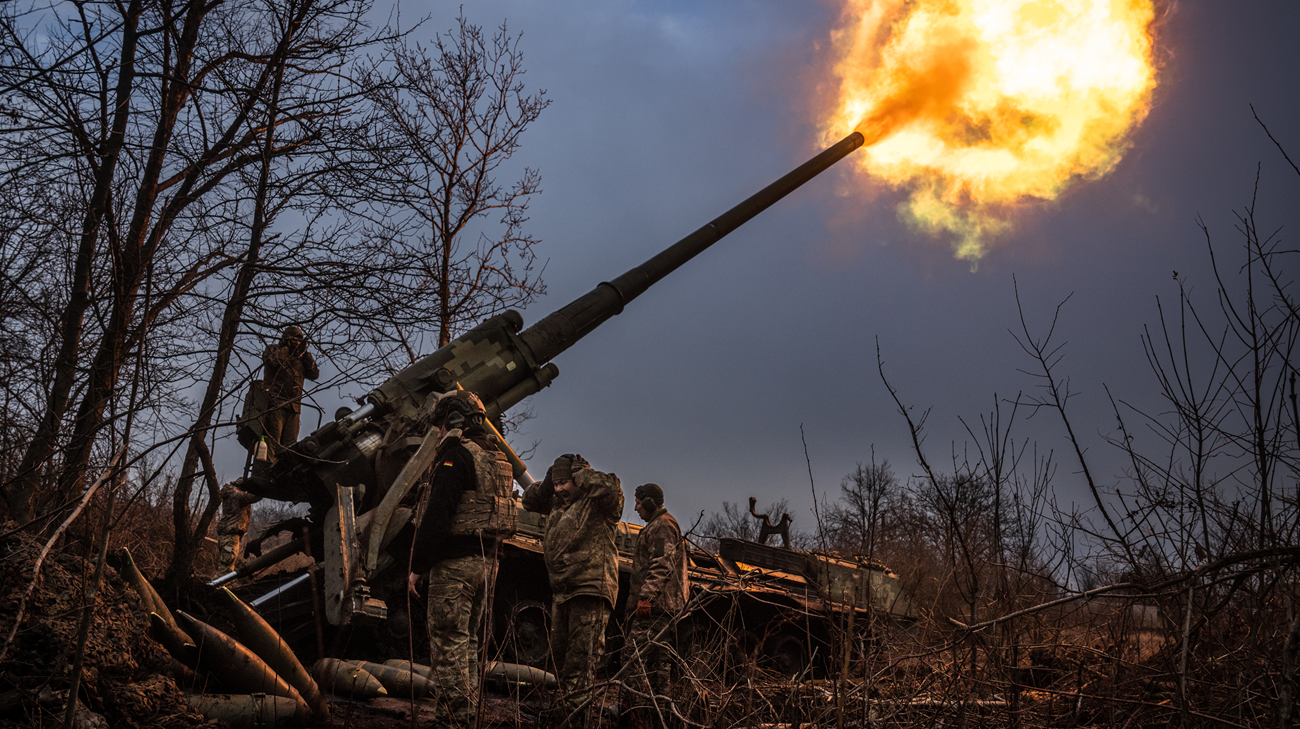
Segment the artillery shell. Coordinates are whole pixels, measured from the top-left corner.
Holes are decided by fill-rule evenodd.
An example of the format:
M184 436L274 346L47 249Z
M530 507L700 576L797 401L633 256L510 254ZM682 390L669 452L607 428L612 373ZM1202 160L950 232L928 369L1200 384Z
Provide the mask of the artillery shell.
M375 677L359 666L333 658L322 658L311 667L311 674L322 688L342 696L357 699L368 699L388 695L386 689Z
M295 688L291 686L253 652L226 634L179 610L178 615L184 629L195 637L198 646L199 668L216 676L224 686L235 692L252 694L263 693L290 698L300 704L300 711L306 716L312 711Z
M555 675L535 667L519 664L494 661L489 664L488 671L488 678L519 684L530 684L554 689L557 685L557 679Z
M435 691L435 685L426 677L406 669L384 664L380 664L364 661L352 661L353 664L359 666L378 680L386 690L389 696L400 698L422 698L433 695Z
M156 612L167 622L174 627L178 626L176 620L161 597L136 565L128 548L123 548L122 551L126 567L124 576L140 596L148 612Z
M432 680L432 669L428 666L401 659L389 659L384 662L384 665L408 671L428 679Z
M193 669L197 666L198 658L198 649L188 636L178 626L167 622L165 618L156 612L150 612L150 635L160 643L171 656L189 669Z
M263 694L242 695L238 694L187 694L188 703L209 719L218 719L233 729L267 729L292 726L300 726L306 724L306 715L298 713L298 702L286 697Z
M169 655L165 659L164 664L174 679L176 684L183 689L195 689L200 686L200 678L194 670Z
M299 692L318 719L328 716L328 705L317 685L291 649L272 627L257 613L227 589L223 588L218 592L226 601L229 610L228 614L234 624L242 643L265 662L282 678Z

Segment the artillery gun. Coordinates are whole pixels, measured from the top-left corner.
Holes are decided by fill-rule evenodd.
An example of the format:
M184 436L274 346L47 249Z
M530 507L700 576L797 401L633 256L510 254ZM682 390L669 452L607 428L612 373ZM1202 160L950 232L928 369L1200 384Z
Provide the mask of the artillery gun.
M490 423L520 401L550 385L559 372L552 360L614 315L644 291L701 252L862 145L864 136L855 132L627 273L597 287L524 330L521 314L511 310L489 318L435 352L410 365L359 399L357 411L342 409L336 419L296 443L279 450L273 465L245 480L245 489L268 499L309 504L312 531L212 582L213 586L252 573L297 551L307 551L318 560L324 604L318 608L300 599L293 603L323 612L328 624L339 627L384 620L388 605L370 593L376 575L392 562L381 549L410 518L410 511L399 504L434 456L436 431L405 436L404 464L395 477L377 468L377 455L405 425L410 426L430 395L460 388L476 393L484 403ZM537 601L537 590L522 590L510 577L511 554L526 555L533 547L524 514L522 534L508 543L499 584L509 584L514 593L512 614ZM748 570L701 553L692 557L702 580ZM288 592L316 575L312 570L252 602L255 606L285 600ZM533 483L524 465L501 439L521 486ZM816 580L811 573L796 576L806 588ZM636 528L626 524L625 532L634 536Z

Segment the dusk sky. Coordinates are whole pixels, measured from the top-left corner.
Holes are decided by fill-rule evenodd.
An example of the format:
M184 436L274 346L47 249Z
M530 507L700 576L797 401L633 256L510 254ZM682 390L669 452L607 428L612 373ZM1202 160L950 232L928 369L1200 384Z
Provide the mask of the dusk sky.
M903 193L862 179L849 158L755 219L660 283L557 360L561 376L530 403L536 415L514 439L517 448L539 443L528 465L539 479L555 455L575 451L621 478L626 493L647 480L661 484L683 527L730 501L789 499L796 529L815 525L801 426L819 498L837 498L841 479L860 461L887 460L901 478L920 473L907 430L876 369L877 342L891 383L918 414L928 408L926 454L941 472L970 440L958 418L976 427L996 401L1033 391L1032 362L1008 332L1019 329L1015 284L1031 330L1043 336L1063 300L1055 341L1065 345L1058 371L1070 380L1070 413L1103 485L1117 484L1123 465L1103 439L1116 430L1104 384L1116 398L1156 413L1163 407L1140 342L1145 325L1158 326L1158 304L1177 305L1176 274L1206 311L1215 306L1216 288L1198 218L1209 228L1225 271L1235 271L1244 256L1234 214L1251 202L1259 172L1256 218L1288 242L1297 226L1300 179L1253 118L1250 104L1293 157L1300 160L1297 74L1300 70L1300 6L1292 1L1188 0L1159 4L1156 35L1158 74L1150 111L1116 169L1101 180L1077 182L1055 202L1026 205L976 268L952 256L951 240L911 231L896 212ZM527 325L646 259L809 158L821 149L819 87L830 82L826 48L840 11L836 2L635 2L627 0L500 0L464 5L469 21L521 33L529 89L544 89L553 102L527 134L517 163L541 169L544 191L530 207L549 294L523 311ZM1012 435L1056 456L1056 498L1063 507L1089 499L1058 416L1022 411ZM403 7L403 19L428 10L428 31L453 27L457 4Z

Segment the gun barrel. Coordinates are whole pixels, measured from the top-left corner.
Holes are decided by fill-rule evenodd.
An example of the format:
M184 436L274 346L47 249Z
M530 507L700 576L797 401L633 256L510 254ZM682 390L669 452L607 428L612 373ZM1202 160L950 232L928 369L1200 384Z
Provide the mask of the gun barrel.
M643 263L582 296L522 332L523 318L517 311L506 311L487 319L443 347L398 372L370 392L361 409L323 427L282 453L269 478L253 479L250 488L256 493L284 500L307 501L326 510L335 501L333 489L337 484L377 483L370 460L392 418L414 419L430 392L443 392L458 384L482 397L491 418L549 385L559 371L550 361L611 317L655 283L752 218L839 161L864 143L862 134L855 132Z
M531 349L536 362L548 362L609 318L620 313L625 306L651 286L752 218L824 171L865 143L862 133L855 132L645 262L609 282L603 282L594 289L520 333L520 337Z

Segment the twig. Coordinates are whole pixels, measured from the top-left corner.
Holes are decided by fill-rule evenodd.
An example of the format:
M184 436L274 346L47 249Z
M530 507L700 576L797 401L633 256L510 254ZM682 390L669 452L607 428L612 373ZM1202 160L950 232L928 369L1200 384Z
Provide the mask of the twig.
M94 575L89 589L83 596L84 604L78 627L77 640L73 663L70 670L71 678L68 694L68 702L65 712L63 725L64 729L71 729L74 725L79 698L81 678L89 632L99 595L107 553L108 542L112 531L112 515L116 494L121 484L121 470L113 475L112 484L109 488L102 524L99 547L96 553ZM128 446L125 442L121 448L124 452ZM133 392L132 402L135 401Z
M818 524L818 531L819 535L824 535L824 531L820 514L815 486L811 466L803 425L801 422L800 427L801 439L810 480L810 488L812 492L814 515Z
M1089 590L1027 608L983 622L968 625L949 617L949 623L963 630L972 632L984 629L1021 616L1041 611L1051 607L1110 592L1141 587L1140 583L1118 583Z
M84 605L78 629L75 657L71 669L71 679L63 725L64 729L72 729L79 700L80 685L90 627L101 587L109 540L114 525L113 514L116 496L120 486L123 469L118 469L112 476L113 484L109 489L101 526L100 544L96 556L94 576L89 591L83 595ZM142 324L136 364L132 379L132 385L122 443L118 452L118 458L128 450L131 439L138 400L142 365L147 345L145 337L148 324ZM146 311L150 308L154 269L151 261L147 270L144 307Z
M1283 156L1296 172L1300 174L1300 168L1290 158L1282 146L1273 136L1259 116L1251 103L1250 107L1253 115L1256 120L1264 130L1269 139L1274 142Z
M1123 590L1136 590L1135 595L1149 596L1165 588L1201 578L1231 565L1249 562L1258 559L1288 557L1293 562L1300 559L1300 547L1287 546L1248 551L1227 556L1194 570L1151 584L1128 582L1103 586L1013 612L990 620L968 625L949 617L948 622L961 630L978 631L1024 615L1042 611L1048 608L1097 595Z
M1067 296L1057 306L1046 336L1040 340L1035 340L1032 335L1020 300L1017 282L1013 275L1013 286L1024 339L1012 332L1013 337L1025 352L1038 363L1043 372L1036 375L1044 383L1040 386L1047 390L1050 400L1036 398L1031 404L1035 407L1048 407L1057 411L1067 432L1067 440L1071 443L1079 462L1082 473L1097 507L1110 529L1114 539L1122 548L1130 565L1139 565L1130 545L1112 517L1091 472L1082 444L1074 432L1072 422L1066 414L1065 406L1072 395L1069 389L1069 380L1059 382L1053 372L1053 367L1062 360L1060 353L1064 345L1052 346L1051 341L1060 320L1061 311L1072 295Z
M686 725L704 728L706 725L692 721L682 714L675 701L668 697L646 692L633 688L621 679L611 679L595 688L600 688L614 686L633 694L651 699L658 713L661 724L667 724L663 720L663 712L657 699L666 698L666 703L672 715Z

